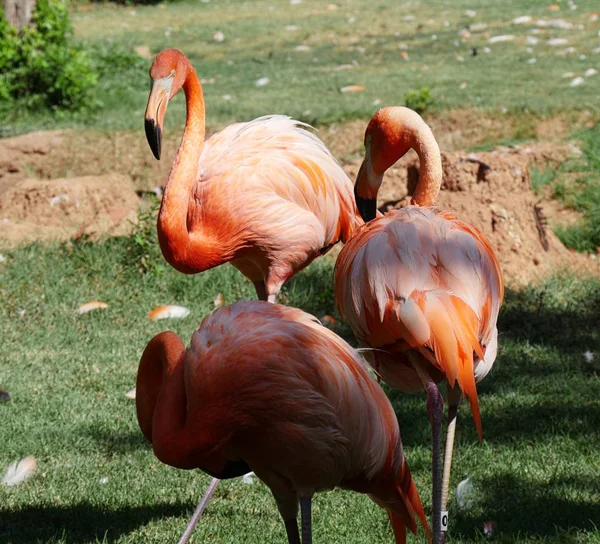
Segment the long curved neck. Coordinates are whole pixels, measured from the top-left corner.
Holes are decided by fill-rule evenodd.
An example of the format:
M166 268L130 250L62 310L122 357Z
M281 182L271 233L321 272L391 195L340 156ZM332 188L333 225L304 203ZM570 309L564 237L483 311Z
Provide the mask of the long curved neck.
M191 227L188 221L192 190L196 184L199 160L201 155L205 137L205 106L201 84L192 66L188 64L187 76L183 85L186 101L186 123L182 139L170 172L165 188L158 219L158 230L160 246L167 261L181 271L186 273L197 272L221 264L211 257L210 250L216 251L215 244L211 244L209 240L203 240L199 233L192 238L190 231ZM189 259L193 256L201 262L195 266L190 264Z
M176 444L181 441L181 436L184 432L187 416L187 403L184 378L184 363L185 349L179 338L172 332L168 331L153 338L146 348L141 359L138 372L136 388L136 404L138 421L144 435L155 447L161 450L161 443L170 442L172 449L177 449Z
M136 387L136 404L138 421L144 435L152 443L154 452L159 460L174 467L186 469L197 468L205 466L221 468L223 463L219 460L215 466L214 453L211 458L211 453L215 448L216 439L208 421L202 421L202 425L188 413L188 403L185 381L185 347L177 335L169 330L153 338L145 349L140 362Z
M417 133L412 147L418 155L420 167L419 172L419 180L412 196L411 202L420 206L431 206L434 202L441 188L442 170L441 157L439 147L430 130L422 133Z

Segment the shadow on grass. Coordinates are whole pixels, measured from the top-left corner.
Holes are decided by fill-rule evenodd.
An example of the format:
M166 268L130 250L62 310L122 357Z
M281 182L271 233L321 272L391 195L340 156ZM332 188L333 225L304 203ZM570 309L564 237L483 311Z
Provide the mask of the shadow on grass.
M535 485L526 478L520 479L510 474L505 474L478 483L486 492L486 497L482 505L483 515L470 516L468 511L456 512L451 530L451 534L458 538L471 539L475 538L474 527L482 531L484 521L495 520L495 538L505 541L514 541L517 537L546 540L551 536L562 542L581 542L581 531L597 531L595 523L598 519L598 504L581 496L567 498L564 491L576 489L582 494L592 496L597 492L597 482L580 478L553 478L545 486ZM568 532L574 532L571 539Z
M535 344L540 344L553 346L563 351L579 351L592 350L599 345L598 327L600 323L600 282L589 281L580 293L566 295L567 300L556 301L552 284L538 287L531 287L518 291L507 289L504 303L499 320L500 344L503 337Z
M119 431L104 429L99 429L91 427L81 431L93 439L97 443L99 451L108 456L127 454L142 449L146 449L151 450L152 446L146 439L140 429Z
M153 520L167 517L187 515L196 505L182 503L151 506L123 507L117 510L106 509L101 506L84 503L78 505L58 507L33 506L14 511L4 511L0 508L0 541L15 544L30 544L61 539L71 544L77 544L101 542L110 543Z

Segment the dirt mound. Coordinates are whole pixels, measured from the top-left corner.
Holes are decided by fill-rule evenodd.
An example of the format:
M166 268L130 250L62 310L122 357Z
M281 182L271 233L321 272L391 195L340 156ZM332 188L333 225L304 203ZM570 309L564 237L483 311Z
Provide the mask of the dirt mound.
M488 239L498 256L507 283L525 284L562 268L576 269L597 274L600 266L595 258L577 253L566 248L547 225L544 202L530 190L530 164L538 164L545 159L543 152L537 153L534 145L526 150L508 149L474 154L459 153L442 153L444 178L442 188L436 203L439 208L455 212L458 218L468 221L478 227ZM416 155L412 154L403 166L393 168L384 180L379 200L381 212L406 205L418 179L419 166ZM347 173L354 178L361 162L356 162L345 167Z
M49 180L24 179L14 183L0 194L0 246L11 247L21 243L37 240L64 240L85 235L96 237L102 234L121 235L130 232L137 219L139 200L129 177L120 174Z

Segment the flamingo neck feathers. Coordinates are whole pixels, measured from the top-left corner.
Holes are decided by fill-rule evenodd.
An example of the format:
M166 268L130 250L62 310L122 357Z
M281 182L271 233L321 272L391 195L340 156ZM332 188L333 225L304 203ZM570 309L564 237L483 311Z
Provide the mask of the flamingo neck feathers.
M185 383L185 367L186 351L184 345L175 333L167 331L152 339L143 353L138 373L136 392L136 401L138 421L145 436L152 444L156 457L164 463L182 469L198 468L206 454L213 448L214 441L210 435L209 427L205 426L205 433L192 421L188 421L188 402Z
M412 196L411 203L421 206L431 206L440 191L442 178L442 167L439 147L430 128L416 112L404 107L387 107L379 111L372 119L368 126L365 138L366 150L367 170L370 180L371 194L379 189L385 171L406 154L410 149L414 149L419 158L420 164L419 181Z
M200 210L194 209L200 205L194 201L192 192L197 183L199 161L205 141L205 106L201 84L194 69L186 58L187 73L183 86L186 102L186 122L183 136L169 175L165 188L158 219L158 232L161 249L166 260L179 271L186 273L200 272L226 262L221 256L223 249L222 244L197 221L201 218Z
M419 174L419 180L412 196L411 203L421 206L432 206L439 193L441 186L443 172L439 147L430 128L421 120L422 125L419 130L415 132L414 142L411 146L416 152L418 156L420 165Z

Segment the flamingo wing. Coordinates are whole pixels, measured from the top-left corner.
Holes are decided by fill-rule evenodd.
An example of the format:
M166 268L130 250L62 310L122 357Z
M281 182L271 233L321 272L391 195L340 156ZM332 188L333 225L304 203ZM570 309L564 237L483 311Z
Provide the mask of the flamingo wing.
M229 203L241 217L247 217L250 224L257 224L252 219L260 218L270 228L286 228L292 226L295 218L305 218L302 222L320 231L321 247L326 247L340 240L346 241L362 222L356 208L353 195L353 184L323 143L312 133L306 130L307 125L280 115L261 117L250 122L233 124L213 136L206 142L199 160L198 171L199 186L196 192L196 199L210 204L205 191L226 191L229 196ZM233 200L232 195L240 197Z
M482 378L492 365L496 347L496 322L503 295L502 279L498 262L488 243L478 230L446 213L437 214L433 209L410 206L390 213L362 227L340 253L335 270L336 296L339 312L350 324L360 342L371 347L418 353L444 374L451 385L457 382L470 401L477 429L482 433L474 378Z

